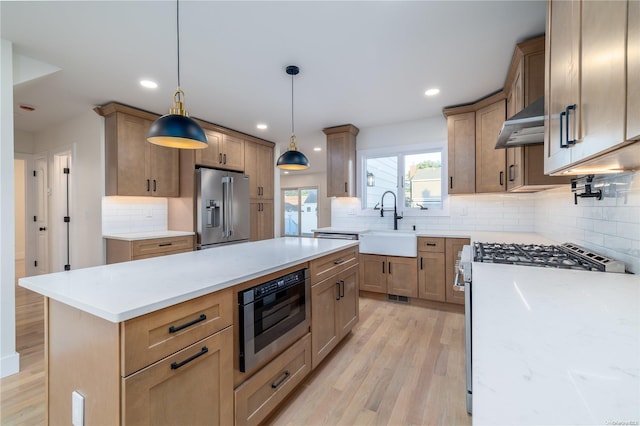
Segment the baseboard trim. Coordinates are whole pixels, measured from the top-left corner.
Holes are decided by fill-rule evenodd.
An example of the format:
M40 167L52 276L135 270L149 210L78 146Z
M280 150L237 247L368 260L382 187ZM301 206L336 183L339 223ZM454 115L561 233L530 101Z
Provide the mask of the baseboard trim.
M18 373L20 369L20 357L19 353L15 352L8 355L3 356L0 360L0 378L2 378Z

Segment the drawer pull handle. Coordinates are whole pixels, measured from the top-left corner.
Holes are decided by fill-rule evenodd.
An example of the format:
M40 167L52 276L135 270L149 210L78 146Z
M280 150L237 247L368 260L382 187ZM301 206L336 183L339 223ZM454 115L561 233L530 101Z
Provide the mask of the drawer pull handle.
M201 351L184 360L184 361L179 362L174 362L170 365L172 370L177 369L192 361L208 352L208 348L205 346L203 347L202 347Z
M436 247L437 245L437 243L429 242L425 244L427 245L426 246L432 247Z
M290 376L290 372L287 370L285 370L283 377L277 381L271 384L271 386L274 390L275 389L281 384Z
M170 242L166 243L161 243L160 242L159 247L171 246L173 244Z
M343 263L346 261L342 258L340 258L335 261L334 260L334 265L338 265Z
M207 318L205 314L201 314L198 318L191 321L187 323L177 326L170 326L169 329L169 333L174 333L197 323L203 321Z

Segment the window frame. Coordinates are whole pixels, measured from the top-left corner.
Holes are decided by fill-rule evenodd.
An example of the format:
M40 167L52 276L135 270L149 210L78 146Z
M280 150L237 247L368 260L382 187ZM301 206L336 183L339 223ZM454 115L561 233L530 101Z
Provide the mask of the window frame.
M313 238L313 233L310 235L302 235L302 205L301 192L304 190L316 190L316 197L319 197L319 186L296 186L294 187L282 187L281 190L281 237L290 237ZM298 191L298 234L296 235L285 233L285 222L286 206L285 191L295 190ZM317 203L316 210L316 228L318 217L319 203Z
M379 210L366 207L366 159L395 156L399 157L398 162L398 170L402 167L403 173L398 175L398 180L395 192L398 200L398 210L399 214L409 217L449 216L449 198L447 182L448 171L447 142L444 140L427 143L408 145L403 145L390 147L362 149L357 151L357 162L358 166L357 181L357 188L360 201L362 214L367 215L379 215ZM404 156L439 151L441 154L441 196L442 204L441 208L430 208L426 210L422 210L417 207L411 208L403 207L405 199L404 192L400 190L404 188L404 176L407 172L404 169Z

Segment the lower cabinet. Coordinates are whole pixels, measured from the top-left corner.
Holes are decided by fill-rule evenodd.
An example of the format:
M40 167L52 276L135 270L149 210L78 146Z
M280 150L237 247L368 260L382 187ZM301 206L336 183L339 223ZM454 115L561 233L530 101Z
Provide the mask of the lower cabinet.
M250 241L255 241L274 238L274 205L272 200L250 200Z
M266 418L269 414L308 374L311 370L311 335L307 334L288 349L264 367L257 373L237 388L234 393L235 405L235 425L256 425Z
M134 240L123 240L110 238L106 238L106 263L109 264L155 257L186 252L194 250L194 235Z
M419 252L418 279L418 298L444 302L446 300L445 279L445 253Z
M224 330L200 341L122 380L123 425L176 425L180 424L197 425L229 425L233 420L233 400L230 391L233 387L231 371L233 367L233 332L231 326Z
M416 258L360 254L360 265L362 279L361 290L411 297L418 297L417 274L417 262Z
M342 338L353 328L359 317L359 303L358 299L359 291L358 285L359 275L358 265L354 265L312 286L311 290L312 312L311 318L312 342L312 363L313 369L329 354Z

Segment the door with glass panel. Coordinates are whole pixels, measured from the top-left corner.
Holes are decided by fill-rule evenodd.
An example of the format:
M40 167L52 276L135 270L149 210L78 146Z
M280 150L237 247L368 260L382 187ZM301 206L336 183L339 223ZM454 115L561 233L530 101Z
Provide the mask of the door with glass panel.
M288 188L282 190L282 197L283 203L282 210L282 232L283 236L296 236L313 237L313 229L317 229L318 197L318 192L317 187L304 187L302 188Z

